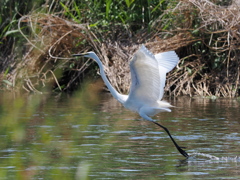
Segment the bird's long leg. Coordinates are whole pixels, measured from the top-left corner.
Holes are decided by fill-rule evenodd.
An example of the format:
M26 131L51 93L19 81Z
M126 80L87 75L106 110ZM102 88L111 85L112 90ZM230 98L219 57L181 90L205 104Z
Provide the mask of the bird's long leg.
M152 122L165 130L171 139L175 146L178 150L184 157L188 158L190 156L186 153L188 152L186 152L179 146L178 145L173 138L170 133L168 129L165 127L154 121L150 121Z
M147 115L146 114L145 112L144 114L145 109L144 109L140 110L140 111L139 115L146 120L150 121L157 125L165 130L171 139L175 146L182 155L187 158L190 156L179 146L178 145L173 138L170 133L168 129L165 127L156 122L151 118Z

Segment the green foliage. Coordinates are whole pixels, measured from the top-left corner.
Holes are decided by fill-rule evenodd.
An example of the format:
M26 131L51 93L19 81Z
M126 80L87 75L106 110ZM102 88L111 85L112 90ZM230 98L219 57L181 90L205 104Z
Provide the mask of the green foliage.
M21 59L26 52L28 47L24 46L26 39L19 33L18 24L19 18L23 15L40 13L54 16L64 20L71 20L79 24L89 24L90 30L94 35L94 39L91 39L92 42L99 42L99 44L106 42L133 42L140 43L154 41L158 39L167 39L182 34L187 37L183 40L189 40L188 47L185 47L187 43L183 45L175 39L177 45L169 49L178 49L182 46L188 50L182 49L182 56L190 56L184 60L183 66L190 66L183 69L190 75L203 74L211 72L213 70L227 72L227 76L231 68L237 67L239 63L238 56L239 43L238 28L237 10L232 9L228 12L230 1L225 0L223 1L218 0L206 1L205 4L201 1L190 0L184 1L173 0L169 1L165 0L72 0L50 1L39 0L35 1L31 0L23 1L3 0L0 9L1 13L0 18L0 72L4 74L1 79L2 87L14 85L11 81L6 78L11 72L14 67ZM26 36L30 39L38 36L42 30L31 32L35 24L26 24L29 29L21 25ZM196 56L199 62L197 64L204 64L205 68L200 68L199 72L186 62L196 62ZM79 47L89 45L87 35L86 38L82 38L78 43ZM37 38L35 45L43 43L39 38ZM70 63L70 69L75 65ZM223 12L221 6L226 9ZM201 79L202 75L195 79ZM221 79L225 79L224 74Z
M36 8L39 8L44 1L45 0L32 1L34 0L21 1L7 0L3 0L1 1L0 12L1 12L0 21L1 26L0 27L0 37L1 41L6 37L14 33L19 32L15 29L17 29L17 23L20 16L20 15L24 15L29 13L32 10Z
M45 0L39 0L35 1L31 0L23 1L7 0L3 0L1 1L0 12L1 12L0 17L0 47L1 51L0 52L0 72L5 71L8 67L9 69L10 64L12 61L11 59L7 61L7 60L4 59L8 56L15 56L19 53L22 54L23 48L25 47L21 45L25 42L24 38L20 35L18 28L18 20L22 14L23 15L28 14L30 11L36 8L39 8L44 1Z
M11 46L15 43L22 44L25 40L20 34L18 28L18 19L23 15L25 15L32 11L37 11L51 13L57 13L57 15L74 21L78 23L88 23L97 33L104 34L108 34L109 31L114 32L122 31L124 29L129 32L134 33L141 29L149 28L152 23L164 13L164 11L175 6L178 1L173 0L169 2L165 0L115 0L71 0L69 1L63 0L58 3L54 2L46 2L42 0L35 1L31 0L23 1L3 0L0 8L1 12L0 21L0 48L5 50L1 51L0 58L5 57L9 54L17 54ZM163 28L164 30L168 29L174 17L169 15L163 16L168 22ZM23 46L19 46L17 51L22 53ZM3 70L4 72L8 65ZM3 48L7 46L9 48Z
M168 2L164 0L158 1L160 0L118 0L120 1L112 0L95 0L91 1L87 0L81 0L79 1L75 1L71 3L64 4L64 2L60 2L63 8L67 17L70 18L76 22L87 23L92 27L96 27L98 31L101 31L103 27L105 30L115 28L121 26L130 30L134 32L140 29L148 27L150 23L157 19L163 12L165 10L178 2L175 1Z

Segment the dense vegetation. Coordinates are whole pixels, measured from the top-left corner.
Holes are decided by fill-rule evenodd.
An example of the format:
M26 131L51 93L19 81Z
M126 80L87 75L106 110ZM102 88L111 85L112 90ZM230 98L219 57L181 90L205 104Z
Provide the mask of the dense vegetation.
M88 75L95 76L97 69L96 65L90 61L72 59L71 54L91 50L95 51L101 58L106 68L106 72L111 82L119 91L124 92L128 91L130 81L128 63L132 55L138 48L140 43L145 43L148 48L155 53L170 50L176 50L181 59L179 67L169 74L166 89L169 95L190 95L236 97L240 95L240 67L240 48L240 14L239 10L240 6L239 0L232 1L212 0L173 0L169 1L165 0L78 0L46 1L40 0L36 1L30 0L19 2L12 0L3 0L1 7L0 24L0 89L7 90L34 92L57 91L73 91Z

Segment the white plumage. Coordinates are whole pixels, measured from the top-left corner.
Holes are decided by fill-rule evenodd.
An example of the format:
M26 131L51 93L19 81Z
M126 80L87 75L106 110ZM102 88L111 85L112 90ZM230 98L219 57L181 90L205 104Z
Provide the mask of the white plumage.
M117 92L112 86L106 77L102 63L98 57L94 52L90 52L83 54L76 54L73 56L82 56L91 58L96 61L99 66L101 75L103 80L107 86L113 96L128 109L133 111L138 112L141 117L163 128L168 134L171 139L178 150L183 156L188 157L188 155L182 148L178 146L174 139L172 137L167 128L154 121L150 116L152 116L160 112L166 111L168 112L172 111L168 108L172 107L168 102L162 101L162 97L163 97L166 78L166 74L174 68L179 62L179 58L175 52L176 51L170 51L161 53L153 55L143 44L140 49L135 53L130 63L131 79L132 80L129 95L123 95Z

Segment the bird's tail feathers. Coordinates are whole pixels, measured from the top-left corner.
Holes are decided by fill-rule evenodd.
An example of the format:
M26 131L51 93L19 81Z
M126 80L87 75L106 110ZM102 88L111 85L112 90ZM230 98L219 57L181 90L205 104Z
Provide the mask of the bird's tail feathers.
M159 108L164 108L175 107L173 106L169 103L165 101L158 101Z

